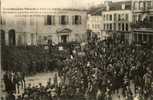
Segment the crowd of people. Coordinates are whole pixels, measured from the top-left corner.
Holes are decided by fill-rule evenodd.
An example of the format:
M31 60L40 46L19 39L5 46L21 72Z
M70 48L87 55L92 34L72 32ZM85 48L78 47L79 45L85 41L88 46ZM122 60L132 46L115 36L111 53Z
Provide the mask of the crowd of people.
M49 71L53 71L56 65L56 61L57 61L60 55L59 55L56 47L53 48L53 52L50 52L50 49L45 50L45 46L26 46L28 47L22 46L14 46L12 47L6 46L5 45L2 49L2 62L1 60L2 65L2 69L5 70L10 71L14 71L25 72L25 73L27 76L37 74L35 73L39 73L44 72L48 70Z
M73 86L73 89L77 90L79 88L80 92L84 95L86 95L96 97L98 91L100 91L101 97L106 97L102 95L108 94L110 96L115 93L120 94L118 90L122 90L122 96L130 100L136 95L134 94L140 94L143 99L145 100L153 97L153 67L152 69L153 63L153 49L150 44L150 46L149 47L145 46L133 45L129 45L116 39L116 40L109 39L111 40L103 41L104 42L98 41L93 41L88 43L85 48L84 53L82 56L77 56L79 55L74 52L74 54L73 52L70 58L65 60L65 67L60 71L60 75L64 77L65 78L63 79L68 81L66 82L68 86ZM134 85L134 89L130 89L132 85Z
M25 76L24 72L14 72L6 71L3 76L3 78L5 86L5 91L8 93L19 93L20 91L20 87L23 88L25 87Z
M42 86L41 82L38 86L33 86L29 85L24 89L24 93L20 96L18 96L17 100L56 100L58 99L67 100L70 98L76 98L80 100L84 99L89 100L112 100L114 94L118 95L119 99L122 95L126 100L152 100L153 98L153 47L149 46L129 45L117 39L109 39L111 40L100 41L94 40L90 41L85 45L79 49L74 49L70 51L70 55L67 56L66 59L62 59L63 67L58 70L58 75L55 75L54 80L54 84L51 84L50 78L46 86ZM134 85L133 89L130 87ZM59 81L60 78L60 83Z

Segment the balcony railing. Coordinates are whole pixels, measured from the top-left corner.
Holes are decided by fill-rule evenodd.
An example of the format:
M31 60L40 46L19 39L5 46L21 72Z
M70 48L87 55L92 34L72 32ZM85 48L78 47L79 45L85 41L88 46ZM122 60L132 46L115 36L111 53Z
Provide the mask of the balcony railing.
M131 24L131 27L134 28L152 28L153 30L153 22L147 21L138 21L136 22Z

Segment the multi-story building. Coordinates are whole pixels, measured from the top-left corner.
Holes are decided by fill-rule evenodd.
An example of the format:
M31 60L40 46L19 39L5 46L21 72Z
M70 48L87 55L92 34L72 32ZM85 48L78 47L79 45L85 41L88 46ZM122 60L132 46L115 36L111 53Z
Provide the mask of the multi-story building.
M6 45L31 45L46 44L51 39L53 43L59 43L63 42L64 43L72 41L76 41L80 42L86 40L86 33L87 13L85 10L71 9L60 9L40 8L3 8L2 10L1 23L0 22L1 26L0 28L1 32L1 38Z
M131 44L132 40L132 35L130 31L131 31L131 29L130 25L132 21L132 17L131 4L132 2L131 1L127 1L117 2L106 1L105 4L106 6L104 11L102 11L103 23L103 34L107 34L109 36L113 36L114 34L118 36L123 40L128 40Z
M134 34L133 38L135 39L133 39L135 43L153 43L153 0L133 0L132 4L133 18L133 22L132 26L133 30L133 36Z
M101 40L103 37L101 33L102 27L102 22L103 24L102 20L102 16L100 15L96 15L88 14L87 27L88 30L90 30L96 34L97 34L97 35Z

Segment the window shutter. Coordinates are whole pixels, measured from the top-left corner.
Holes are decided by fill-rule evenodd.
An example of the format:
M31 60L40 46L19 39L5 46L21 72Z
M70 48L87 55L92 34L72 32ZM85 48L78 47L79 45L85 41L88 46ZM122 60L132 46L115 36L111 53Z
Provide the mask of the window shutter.
M66 16L66 24L69 24L69 18L70 17Z
M53 25L53 16L51 14L50 19L50 24Z
M61 16L59 16L59 24L61 24Z
M53 23L55 26L55 16L53 16L52 20L53 18Z
M79 24L81 24L81 16L79 16Z
M44 25L47 25L47 16L44 16Z
M72 23L74 26L75 22L75 16L72 16Z

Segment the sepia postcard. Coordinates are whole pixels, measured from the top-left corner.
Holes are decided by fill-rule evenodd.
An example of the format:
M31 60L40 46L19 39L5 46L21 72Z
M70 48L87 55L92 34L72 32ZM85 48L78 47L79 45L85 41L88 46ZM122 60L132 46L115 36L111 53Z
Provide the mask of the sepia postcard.
M0 60L1 64L0 71L0 100L153 100L153 0L76 0L0 0L0 42L1 46L0 53L1 58Z

